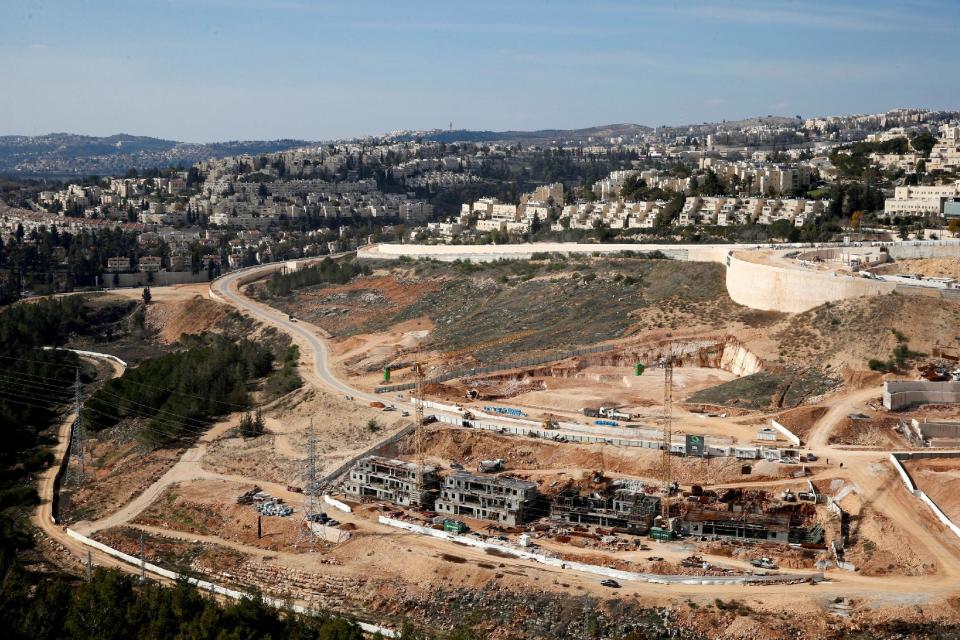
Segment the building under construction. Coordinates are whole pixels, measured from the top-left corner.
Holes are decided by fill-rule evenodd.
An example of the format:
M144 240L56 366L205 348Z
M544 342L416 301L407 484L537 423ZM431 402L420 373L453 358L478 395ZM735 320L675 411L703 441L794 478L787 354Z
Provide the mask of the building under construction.
M418 481L417 476L417 464L378 456L369 456L358 461L356 465L351 471L344 489L346 494L361 500L368 499L387 501L403 506L421 506L429 508L435 498L439 484L435 466L425 466L423 470L422 494L417 496Z
M822 526L816 522L816 510L813 504L775 500L770 494L760 490L729 489L716 499L705 492L700 496L693 496L694 504L684 504L680 527L685 534L696 536L713 536L782 543L807 543L816 544L822 542L823 534Z
M490 520L506 526L514 526L530 519L540 496L536 483L512 478L478 475L457 471L444 478L443 485L435 505L435 510L440 514Z
M625 487L621 486L604 491L596 491L583 495L575 488L569 488L559 493L551 504L550 518L574 524L593 525L624 529L640 534L647 532L655 517L661 510L661 500L659 496L646 493L642 487Z

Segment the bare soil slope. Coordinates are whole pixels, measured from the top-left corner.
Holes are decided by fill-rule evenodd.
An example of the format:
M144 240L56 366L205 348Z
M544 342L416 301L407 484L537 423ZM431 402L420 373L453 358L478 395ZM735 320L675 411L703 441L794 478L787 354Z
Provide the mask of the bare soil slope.
M894 295L857 298L821 306L791 317L770 328L771 335L780 342L779 355L788 362L819 365L848 366L863 369L870 358L887 359L898 344L897 331L905 337L911 350L929 354L936 343L953 343L957 333L954 329L960 321L960 302L921 296Z

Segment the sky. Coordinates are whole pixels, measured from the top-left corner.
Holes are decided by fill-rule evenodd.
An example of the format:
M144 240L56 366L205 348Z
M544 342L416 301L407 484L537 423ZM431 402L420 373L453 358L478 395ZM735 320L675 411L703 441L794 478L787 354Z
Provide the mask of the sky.
M759 115L811 116L877 112L901 106L959 110L960 0L803 0L597 0L476 0L472 2L259 0L0 0L0 134L32 135L59 131L104 136L120 132L194 142L288 138L320 140L376 134L399 129L513 129L574 128L628 122L653 126L732 120Z

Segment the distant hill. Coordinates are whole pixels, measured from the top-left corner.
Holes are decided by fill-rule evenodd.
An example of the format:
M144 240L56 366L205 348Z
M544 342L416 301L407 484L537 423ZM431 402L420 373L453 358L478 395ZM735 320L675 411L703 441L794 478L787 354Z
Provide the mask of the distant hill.
M0 136L0 174L28 177L57 177L122 174L131 168L142 169L191 164L202 160L242 154L258 154L284 150L311 144L302 140L248 141L234 141L204 144L186 143L149 137L120 134L104 137L96 137L65 133L53 133L39 136Z
M486 142L531 143L557 141L584 141L591 138L631 137L652 131L651 127L629 123L605 125L581 129L546 129L533 131L439 130L404 132L386 137L390 140L409 141L419 139L446 143L461 142Z

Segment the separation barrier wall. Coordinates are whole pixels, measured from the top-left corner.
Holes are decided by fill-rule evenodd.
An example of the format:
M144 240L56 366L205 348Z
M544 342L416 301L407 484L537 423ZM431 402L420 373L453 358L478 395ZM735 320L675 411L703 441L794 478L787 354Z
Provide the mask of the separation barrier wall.
M234 599L253 599L252 595L238 590L230 589L209 581L188 576L184 576L150 563L143 562L138 558L129 555L85 536L67 527L66 532L68 536L88 546L136 567L142 567L144 571L173 580L185 579L187 583L195 586L199 589ZM289 603L285 600L263 596L263 602L276 609L291 610L304 615L312 615L316 612L306 607ZM354 621L364 632L373 634L378 633L387 638L399 638L399 633L392 629L358 621Z
M883 389L883 406L889 410L897 410L920 404L947 404L960 402L960 382L947 381L943 382L917 381L885 381Z
M903 452L903 453L890 453L890 459L907 489L924 503L933 513L936 518L942 523L955 535L960 539L960 527L949 518L924 491L917 488L911 477L901 463L901 459L960 458L960 452Z
M790 574L755 576L694 576L649 574L626 571L601 566L569 561L511 547L486 542L471 536L463 536L379 515L378 522L388 526L457 543L476 548L492 550L518 558L568 570L585 572L615 579L663 584L703 585L756 584L767 584L805 580L823 580L823 573L807 574Z
M528 368L546 363L555 362L582 355L606 352L614 349L613 345L599 345L599 346L583 348L557 354L487 366L455 370L424 380L424 384L433 384L445 382L450 380L517 368ZM375 393L387 393L412 389L416 387L416 382L379 386L374 389Z

